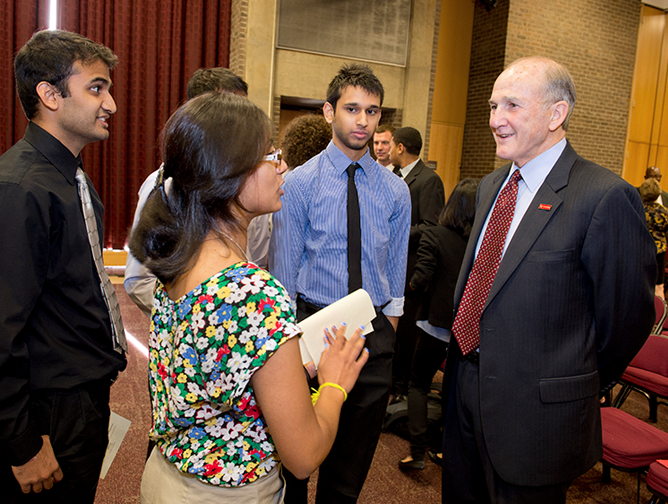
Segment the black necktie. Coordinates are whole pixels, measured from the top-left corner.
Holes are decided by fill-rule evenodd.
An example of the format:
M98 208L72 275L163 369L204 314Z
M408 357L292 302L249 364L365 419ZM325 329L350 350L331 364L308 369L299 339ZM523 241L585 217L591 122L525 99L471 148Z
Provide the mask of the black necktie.
M348 274L349 272L348 286L349 294L362 287L361 254L361 239L360 212L358 195L355 183L355 171L360 166L356 163L352 163L347 169L348 177L347 214L348 248Z
M401 172L401 168L400 166L396 166L393 171L393 173L403 179L403 177Z

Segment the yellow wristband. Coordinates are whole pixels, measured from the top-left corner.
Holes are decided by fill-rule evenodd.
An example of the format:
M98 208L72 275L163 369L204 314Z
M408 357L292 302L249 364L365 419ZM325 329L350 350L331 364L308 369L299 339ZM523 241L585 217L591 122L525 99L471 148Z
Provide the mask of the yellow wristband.
M324 382L326 383L321 384L318 390L312 389L313 392L311 396L312 398L312 404L315 405L319 397L321 390L325 387L332 387L337 389L344 393L344 402L346 401L348 396L347 393L343 387L337 384L329 382Z

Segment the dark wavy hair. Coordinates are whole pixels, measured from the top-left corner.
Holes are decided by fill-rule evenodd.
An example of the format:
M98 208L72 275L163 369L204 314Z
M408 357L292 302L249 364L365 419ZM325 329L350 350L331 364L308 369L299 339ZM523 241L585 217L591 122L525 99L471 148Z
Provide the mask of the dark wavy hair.
M85 66L101 60L111 70L118 64L118 59L111 49L78 34L61 30L45 30L36 32L26 44L19 51L14 62L14 70L18 95L25 114L29 120L33 119L38 111L39 97L36 90L38 84L43 81L47 82L54 86L63 97L69 97L68 79L74 72L73 66L76 61Z
M218 90L240 95L247 96L248 92L248 86L246 82L228 69L223 67L217 67L213 68L201 68L195 71L188 82L187 87L187 98L190 99L206 92Z
M287 125L281 145L283 153L283 157L289 169L292 169L303 164L326 148L332 138L332 132L331 125L327 122L323 116L314 114L307 114L295 118Z
M192 267L203 241L212 229L218 230L217 221L228 227L240 227L235 208L243 208L239 199L240 192L244 184L260 165L271 146L271 123L265 113L246 98L222 92L209 92L189 100L170 117L162 132L163 179L172 178L169 194L165 192L164 183L159 183L150 194L130 241L130 251L165 284L172 281Z
M327 96L326 101L331 104L332 108L336 113L336 105L344 90L350 86L356 87L360 87L370 94L375 95L380 97L380 104L382 105L384 97L384 88L369 66L358 64L351 64L349 65L344 65L330 83L327 90Z
M471 178L467 178L460 181L453 190L440 215L438 223L440 225L452 229L465 238L469 237L475 217L476 196L479 180Z

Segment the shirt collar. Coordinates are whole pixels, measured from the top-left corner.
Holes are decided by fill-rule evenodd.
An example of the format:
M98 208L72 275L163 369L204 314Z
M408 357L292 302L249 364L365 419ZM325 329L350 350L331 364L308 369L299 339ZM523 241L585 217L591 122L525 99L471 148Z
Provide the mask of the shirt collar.
M337 147L332 140L328 145L325 151L331 163L337 171L341 173L345 172L348 166L354 162ZM372 167L373 163L380 167L371 156L367 146L365 153L362 158L357 161L363 171L367 172Z
M31 121L27 126L24 138L30 144L52 163L61 174L73 185L75 184L75 177L77 169L82 163L80 154L76 157L57 139L43 128Z
M545 180L561 155L567 144L566 139L564 138L549 149L527 163L521 168L519 168L522 178L530 192L534 193L538 190ZM514 162L509 174L510 177L517 167Z
M400 169L401 175L404 180L407 176L416 165L420 159L421 158L417 158L415 161Z

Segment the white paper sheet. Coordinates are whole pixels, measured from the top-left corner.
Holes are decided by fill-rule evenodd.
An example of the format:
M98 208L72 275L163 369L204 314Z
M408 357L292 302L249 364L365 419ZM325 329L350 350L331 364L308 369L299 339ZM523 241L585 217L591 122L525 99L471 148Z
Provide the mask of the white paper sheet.
M370 322L377 316L369 294L364 289L359 289L326 307L299 323L299 325L303 332L300 342L300 347L303 363L306 364L312 361L317 369L324 346L324 328L339 327L344 321L348 327L345 337L350 337L359 326L365 326L363 334L366 335L374 331Z
M106 452L101 471L100 478L104 479L129 428L131 421L126 419L111 411L108 434L109 436L109 443Z

